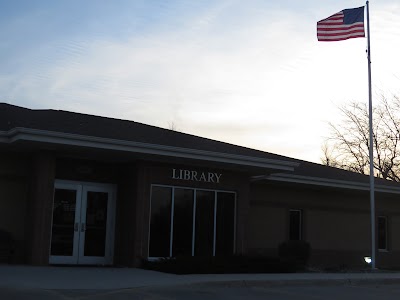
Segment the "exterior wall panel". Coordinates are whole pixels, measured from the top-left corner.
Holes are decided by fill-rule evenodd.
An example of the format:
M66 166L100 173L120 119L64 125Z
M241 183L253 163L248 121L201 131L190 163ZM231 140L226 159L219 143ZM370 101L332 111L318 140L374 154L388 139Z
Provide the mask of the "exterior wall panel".
M134 261L135 237L137 224L136 223L136 206L137 200L136 196L137 186L136 187L137 173L136 166L132 164L128 164L123 167L119 174L119 179L117 189L116 227L115 230L115 254L114 261L116 266L129 266L131 267L135 265Z
M28 210L27 227L26 231L29 237L28 246L26 250L29 263L36 265L47 265L49 261L49 254L51 235L52 214L53 204L54 185L55 175L55 159L52 153L43 152L34 156L32 166L32 172L29 196Z
M252 206L250 209L248 221L247 232L248 246L251 254L262 255L277 255L278 244L285 241L287 236L285 222L287 215L285 208L276 207L258 206Z
M3 259L10 263L21 263L25 262L25 246L26 242L25 225L25 221L27 205L28 189L28 173L30 162L29 158L21 157L16 157L12 155L2 155L0 159L0 230L10 234L15 243L14 253L8 258L4 257Z
M310 261L311 265L322 266L335 269L350 267L367 267L362 257L371 255L371 240L369 193L362 191L352 191L328 188L317 188L310 186L304 186L285 184L265 183L267 184L252 184L251 191L249 225L247 229L247 235L249 239L249 253L259 254L277 253L278 244L287 238L288 219L286 212L292 209L301 209L303 213L303 239L309 242L312 249ZM380 251L377 255L378 266L389 267L400 266L399 248L400 244L400 203L398 203L396 195L376 194L376 216L381 215L387 216L389 221L388 228L388 251ZM268 238L276 242L267 242Z
M370 219L368 214L364 213L360 213L340 211L329 211L323 210L311 209L307 211L307 225L305 229L307 233L307 240L311 245L312 249L321 250L345 251L351 249L355 251L364 251L369 249L370 245Z
M400 216L396 215L389 218L388 230L389 235L388 233L389 238L388 245L389 251L400 251Z

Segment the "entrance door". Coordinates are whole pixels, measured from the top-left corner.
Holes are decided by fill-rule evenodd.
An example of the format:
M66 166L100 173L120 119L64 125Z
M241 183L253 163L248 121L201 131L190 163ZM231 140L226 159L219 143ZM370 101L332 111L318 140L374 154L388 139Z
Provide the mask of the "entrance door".
M78 182L66 181L57 180L55 186L53 208L52 234L49 264L92 264L107 265L112 264L113 256L113 241L115 206L115 187L112 185Z

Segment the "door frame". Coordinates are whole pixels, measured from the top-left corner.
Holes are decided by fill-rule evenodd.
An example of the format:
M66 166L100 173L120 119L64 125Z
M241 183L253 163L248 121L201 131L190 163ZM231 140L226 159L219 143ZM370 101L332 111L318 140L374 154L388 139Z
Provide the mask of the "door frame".
M116 185L112 184L99 183L79 181L62 180L56 179L54 185L54 191L57 189L77 190L76 196L75 227L78 222L78 230L74 231L73 250L73 256L59 256L51 255L51 236L49 248L49 264L103 265L112 265L114 256L115 223L116 191ZM81 234L82 222L87 216L82 213L86 213L87 197L87 191L102 192L107 192L109 196L107 206L107 210L106 239L105 243L106 247L104 257L88 256L83 256L85 233ZM54 195L53 197L53 208L54 210ZM53 219L50 225L53 226ZM52 218L53 216L53 210L52 211Z

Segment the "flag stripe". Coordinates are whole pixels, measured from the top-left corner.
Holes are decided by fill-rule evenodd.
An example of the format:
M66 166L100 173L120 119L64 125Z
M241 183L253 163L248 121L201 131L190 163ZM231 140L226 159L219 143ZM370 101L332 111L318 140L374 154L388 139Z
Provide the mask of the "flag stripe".
M340 33L328 35L322 35L317 37L322 38L326 38L331 39L336 37L345 36L343 35L349 36L353 36L364 37L364 33L362 32L352 32L348 33Z
M318 23L327 21L332 20L338 20L343 19L344 15L343 12L338 12L340 13L337 13L325 19L319 21Z
M321 26L326 26L338 24L343 24L343 19L339 19L341 20L331 20L323 22L318 22L318 24L316 25Z
M338 22L343 22L343 16L342 16L335 18L331 18L324 20L317 22L321 24L326 24Z
M360 35L351 34L349 35L345 35L330 37L325 36L323 37L319 37L318 40L321 41L338 41L350 39L352 38L365 37L365 35L364 34Z
M320 41L338 41L352 38L365 37L364 23L364 19L363 15L364 11L364 6L359 8L351 9L347 9L333 15L327 18L317 22L317 39Z
M343 32L332 34L325 34L317 35L318 40L320 41L327 40L334 41L336 37L338 39L343 36L347 36L349 38L365 37L365 35L364 31L360 32L356 32L358 31L354 32Z
M340 30L347 29L358 28L362 29L364 28L364 24L362 23L355 23L352 25L342 25L328 26L324 25L322 26L318 26L317 29L318 31L322 30L326 31L333 30Z

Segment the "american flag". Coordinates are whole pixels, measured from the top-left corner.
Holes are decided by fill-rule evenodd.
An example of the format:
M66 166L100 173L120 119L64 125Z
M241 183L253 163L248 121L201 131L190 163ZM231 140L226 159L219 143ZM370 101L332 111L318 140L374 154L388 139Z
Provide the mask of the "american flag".
M317 22L317 35L318 41L339 41L348 39L352 38L365 37L364 24L364 5L363 7L348 9L343 10L327 18Z

